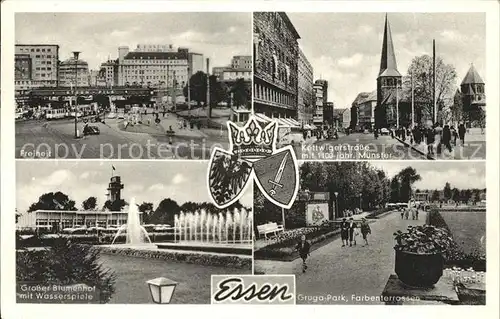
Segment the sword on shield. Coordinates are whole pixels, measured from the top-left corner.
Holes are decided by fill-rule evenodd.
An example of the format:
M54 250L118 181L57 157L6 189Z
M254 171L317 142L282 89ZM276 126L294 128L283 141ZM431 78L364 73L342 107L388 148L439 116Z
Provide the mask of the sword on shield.
M282 188L283 186L284 185L280 183L286 164L288 155L288 153L285 153L285 155L276 174L274 178L274 180L269 180L267 181L273 185L273 186L271 190L269 192L272 196L276 195L276 188Z

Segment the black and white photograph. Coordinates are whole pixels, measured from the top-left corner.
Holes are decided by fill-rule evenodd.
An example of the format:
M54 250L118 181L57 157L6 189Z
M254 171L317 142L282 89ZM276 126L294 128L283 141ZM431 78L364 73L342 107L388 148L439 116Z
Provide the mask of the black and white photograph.
M484 162L364 161L303 162L300 168L300 188L298 197L290 210L280 209L271 203L254 186L254 220L257 230L254 251L254 272L259 275L294 274L296 279L297 304L420 304L484 305L486 301L486 168Z
M157 161L123 161L119 162L83 161L41 161L35 165L30 161L19 161L16 170L16 257L17 303L25 303L142 304L147 303L210 304L210 279L212 274L252 274L253 224L253 192L251 188L236 202L226 209L217 209L212 202L206 187L207 162Z
M294 145L299 160L352 160L486 159L486 99L484 78L486 71L486 13L392 13L254 12L253 30L254 72L254 114L263 122L275 119L280 123L280 143Z
M227 121L247 122L251 105L251 13L181 12L176 13L16 13L15 18L15 112L16 158L37 159L93 158L110 159L208 159L214 147L228 146Z

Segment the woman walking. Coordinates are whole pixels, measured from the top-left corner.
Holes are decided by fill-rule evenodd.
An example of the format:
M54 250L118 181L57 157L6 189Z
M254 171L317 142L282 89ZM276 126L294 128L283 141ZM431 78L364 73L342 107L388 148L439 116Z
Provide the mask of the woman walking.
M307 266L306 261L308 256L310 256L310 243L306 240L306 236L302 235L300 240L296 247L296 248L299 253L300 257L303 261L302 270L303 273L305 273Z
M351 248L353 244L356 245L355 238L355 232L357 227L356 223L355 223L353 218L351 217L349 221L349 245Z
M342 220L341 227L341 231L342 247L344 247L348 244L349 228L349 223L347 223L346 218L343 218Z
M361 232L364 240L365 241L365 245L363 245L363 247L367 245L369 245L368 240L368 234L371 234L371 229L365 218L362 218L361 228Z

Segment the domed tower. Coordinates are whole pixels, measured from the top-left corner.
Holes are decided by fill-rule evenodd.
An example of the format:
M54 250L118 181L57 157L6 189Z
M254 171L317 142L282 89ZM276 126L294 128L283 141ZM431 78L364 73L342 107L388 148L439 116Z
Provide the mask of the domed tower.
M386 127L396 120L395 107L396 94L399 94L398 90L401 86L401 81L402 77L397 68L396 59L390 26L386 13L380 67L379 74L377 78L377 103L375 115L375 126L379 128Z

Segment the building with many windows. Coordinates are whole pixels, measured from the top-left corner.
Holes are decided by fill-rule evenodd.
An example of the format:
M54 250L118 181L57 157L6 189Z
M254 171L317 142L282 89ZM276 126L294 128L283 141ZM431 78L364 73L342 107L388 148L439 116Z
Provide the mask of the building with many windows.
M358 128L366 129L370 130L374 128L375 122L375 111L377 103L377 91L371 92L362 92L358 94L358 95L352 104L352 107L355 108L356 114L357 123L354 123L360 127Z
M244 55L246 56L234 56L232 59L231 63L231 67L234 69L243 69L252 70L252 57L250 56Z
M254 36L253 47L254 95L253 99L255 112L263 114L269 118L288 118L297 119L298 96L298 73L299 53L298 40L300 36L285 12L253 12L253 32Z
M313 93L313 68L307 58L299 47L298 75L298 120L302 125L311 124L313 123L314 102Z
M59 67L59 86L66 87L70 87L75 85L75 73L77 80L77 87L88 87L90 83L90 75L88 65L86 61L79 59L75 62L74 56L64 61L60 62Z
M43 44L15 44L15 81L32 81L38 85L42 86L55 87L58 85L58 74L59 46L57 45Z
M318 127L322 127L324 120L323 116L324 108L324 95L323 86L320 84L316 82L313 86L313 92L314 103L313 124Z

